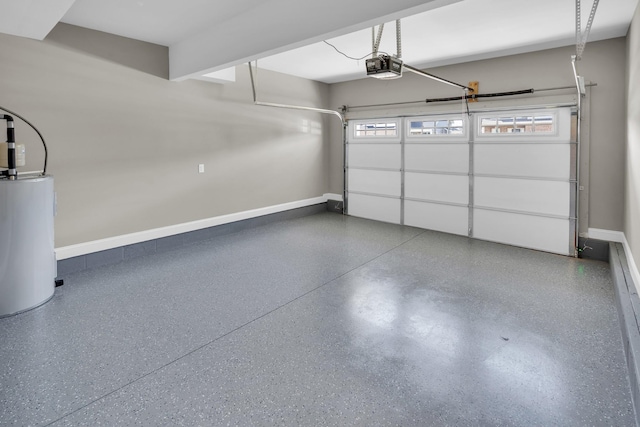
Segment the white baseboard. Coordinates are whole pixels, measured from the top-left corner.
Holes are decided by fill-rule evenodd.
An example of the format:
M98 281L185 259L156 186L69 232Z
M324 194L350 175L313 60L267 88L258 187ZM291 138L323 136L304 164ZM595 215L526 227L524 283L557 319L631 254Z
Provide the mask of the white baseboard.
M624 243L622 241L625 252L626 257L630 272L632 276L633 281L636 287L636 291L640 294L640 272L634 258L629 244L625 236Z
M343 197L341 194L331 193L325 193L324 196L327 200L343 201Z
M608 230L592 228L588 228L588 237L594 239L612 242L623 243L625 240L625 236L623 232L617 231Z
M599 229L589 228L588 231L588 237L595 239L613 242L622 243L624 248L627 261L632 278L637 290L640 295L640 272L634 258L629 244L627 240L626 236L623 232Z
M326 194L320 197L297 201L225 215L153 229L72 245L61 247L55 249L56 259L61 260L115 248L198 230L243 220L299 208L325 203L328 199L335 200L332 194Z

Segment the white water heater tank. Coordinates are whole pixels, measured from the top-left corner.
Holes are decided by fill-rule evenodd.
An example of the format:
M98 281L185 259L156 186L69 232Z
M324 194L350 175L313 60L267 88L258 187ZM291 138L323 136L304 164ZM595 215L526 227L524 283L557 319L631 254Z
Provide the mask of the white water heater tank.
M0 317L16 314L37 307L50 299L54 293L57 270L54 248L54 219L55 209L53 177L48 176L20 178L16 180L0 179Z

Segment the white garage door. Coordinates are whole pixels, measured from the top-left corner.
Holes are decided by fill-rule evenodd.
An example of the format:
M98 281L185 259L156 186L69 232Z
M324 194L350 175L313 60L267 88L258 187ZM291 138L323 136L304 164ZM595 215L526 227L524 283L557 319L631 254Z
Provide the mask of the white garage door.
M349 124L350 132L350 137L347 149L347 162L348 166L347 177L349 214L355 216L399 224L402 222L402 152L400 119L384 119L353 122Z
M574 253L575 179L575 144L571 144L571 112L568 108L555 110L503 112L477 115L475 123L477 127L474 149L473 237L569 255Z
M348 211L350 215L403 224L568 255L575 253L576 143L572 142L571 109L564 108L465 115L440 115L391 119L352 121L349 125L347 152L347 179Z
M405 224L418 227L468 236L469 228L469 185L470 181L469 168L469 132L468 117L459 116L430 116L405 119Z

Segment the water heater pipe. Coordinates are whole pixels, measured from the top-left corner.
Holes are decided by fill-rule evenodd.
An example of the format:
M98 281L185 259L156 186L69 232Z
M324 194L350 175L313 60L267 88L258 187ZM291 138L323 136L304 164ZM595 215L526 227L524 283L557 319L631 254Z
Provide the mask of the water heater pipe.
M47 171L48 157L48 150L47 145L44 138L40 132L32 123L22 116L14 111L12 111L0 105L0 111L4 111L12 115L11 117L15 116L21 120L33 129L39 137L43 145L44 153L44 162L43 169L41 175L45 176Z
M16 180L17 178L16 160L15 151L15 132L13 119L11 115L1 114L0 118L7 121L7 133L8 155L8 168L7 175L10 180Z

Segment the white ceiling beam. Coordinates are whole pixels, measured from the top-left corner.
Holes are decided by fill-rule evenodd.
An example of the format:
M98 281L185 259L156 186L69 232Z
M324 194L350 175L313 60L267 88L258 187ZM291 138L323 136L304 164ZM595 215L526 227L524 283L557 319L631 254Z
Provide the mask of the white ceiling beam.
M396 0L372 2L371 0L352 0L347 2L341 0L306 1L296 0L268 0L216 26L204 30L182 41L169 46L170 66L170 79L181 80L194 76L223 69L253 60L282 52L385 22L455 3L462 0ZM247 21L254 25L247 31Z
M208 73L201 76L196 77L196 79L216 83L223 84L232 83L236 81L236 70L234 66L230 68L224 69L219 71Z
M43 40L52 29L58 23L73 4L75 0L0 0L0 33L7 34L39 40Z

